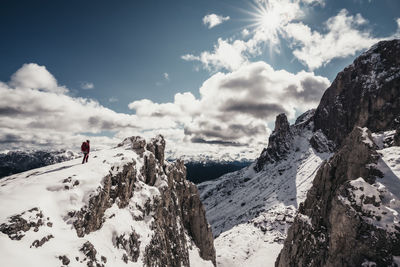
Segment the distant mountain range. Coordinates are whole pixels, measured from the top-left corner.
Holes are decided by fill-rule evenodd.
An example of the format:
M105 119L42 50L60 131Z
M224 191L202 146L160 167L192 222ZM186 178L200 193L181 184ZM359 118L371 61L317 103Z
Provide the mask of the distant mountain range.
M57 151L13 151L0 154L0 178L14 174L62 162L80 157L81 155L75 152L66 150L61 150ZM194 183L199 183L215 179L227 173L239 170L249 165L252 162L247 160L237 161L216 161L212 160L190 161L185 161L185 165L187 169L187 179Z
M33 169L38 168L57 163L62 162L76 158L80 156L79 154L72 151L64 150L57 151L12 151L5 153L0 154L0 178Z

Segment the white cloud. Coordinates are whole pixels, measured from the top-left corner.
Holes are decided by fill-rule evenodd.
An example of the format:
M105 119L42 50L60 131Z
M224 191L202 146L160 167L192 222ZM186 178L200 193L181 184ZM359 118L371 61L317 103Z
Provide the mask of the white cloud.
M299 2L288 0L271 0L267 2L261 1L254 6L254 11L249 12L254 19L255 30L250 31L246 28L242 33L243 37L252 36L247 41L226 39L219 38L212 51L202 51L199 56L191 54L187 54L181 57L184 61L199 61L205 69L211 71L222 70L224 69L230 71L234 70L248 63L249 58L260 54L266 43L273 49L280 51L274 47L279 45L279 35L286 24L293 20L301 17L303 13L300 9Z
M391 38L400 38L400 19L396 20L398 27L397 32L390 36L384 37L377 37L373 36L368 26L368 21L360 14L352 15L345 9L341 10L337 15L330 18L323 24L324 28L321 32L312 29L307 25L299 21L305 16L303 9L316 5L325 6L325 0L257 0L252 11L248 11L254 21L252 30L245 29L241 33L242 37L248 40L219 38L211 51L202 51L199 55L189 54L181 56L182 60L200 62L202 67L210 71L226 70L233 71L246 64L254 57L264 52L265 46L269 46L269 53L280 53L281 40L284 39L293 50L293 55L310 70L318 69L328 63L335 58L342 58L353 56L359 51L367 48L378 41Z
M83 98L77 98L67 95L68 89L59 85L54 77L45 67L32 63L24 65L13 75L9 83L0 83L0 139L0 150L24 148L59 147L69 147L78 146L84 133L100 133L104 131L127 131L138 134L141 126L145 125L146 121L142 121L135 115L118 113L101 105L95 100ZM98 140L108 140L107 144L117 141L111 138L97 137ZM161 123L157 121L153 123Z
M249 30L247 29L243 29L241 32L242 36L245 37L249 36L250 34Z
M216 73L203 83L199 91L201 97L197 98L190 92L176 94L172 103L155 103L147 98L129 103L129 108L135 111L135 114L118 113L101 105L95 100L72 97L53 88L63 88L66 93L66 88L58 85L56 80L44 67L36 65L26 76L20 74L26 72L25 65L13 75L13 79L8 83L0 83L0 150L36 148L64 148L79 147L81 141L89 136L95 147L114 144L127 136L140 135L151 137L159 133L164 134L168 144L168 155L176 157L183 155L193 156L200 155L216 158L224 157L230 159L255 158L266 144L267 137L270 132L266 125L274 120L276 115L281 112L285 112L294 119L295 109L302 111L315 106L324 89L328 86L329 80L305 71L294 74L281 70L275 70L263 61L244 65L229 73ZM33 77L47 77L39 82L31 82ZM102 133L106 131L115 133L115 137L107 137ZM45 84L44 80L53 81ZM22 77L28 77L25 82Z
M114 97L110 97L109 100L110 103L113 103L118 102L118 98Z
M323 7L324 7L326 3L325 4L325 0L301 0L304 4L309 5L319 5Z
M16 88L20 88L24 89L28 88L38 90L49 92L60 93L65 93L69 91L63 86L59 86L55 78L47 71L46 67L38 65L34 63L30 63L28 64L24 64L17 72L13 74L11 78L10 85Z
M163 72L163 76L165 80L169 81L170 77L169 79L169 74L165 72L164 74Z
M80 85L82 89L87 90L94 89L94 84L90 82L81 82Z
M203 17L203 24L207 26L210 29L224 22L229 20L231 18L228 16L224 17L224 16L213 14L209 14Z
M304 71L294 74L281 70L277 71L263 61L245 65L232 72L226 74L218 72L205 81L199 90L201 98L197 99L189 92L176 94L173 103L155 103L146 99L135 101L129 104L129 108L135 110L137 115L150 121L157 117L174 123L184 132L179 135L181 139L173 145L183 153L189 153L188 150L198 149L197 153L203 153L205 148L214 153L227 153L231 149L239 154L254 157L259 153L259 148L265 145L266 137L270 131L266 126L267 122L273 122L276 115L282 112L286 112L290 118L294 118L296 110L303 111L316 106L323 92L328 87L329 82L326 78Z
M297 58L311 69L316 69L328 63L335 58L343 58L349 56L355 55L356 52L369 47L381 39L374 38L368 30L366 30L360 28L368 22L359 14L354 16L349 14L347 10L343 9L337 15L328 19L324 25L327 33L320 33L316 31L312 31L309 26L299 23L290 23L285 27L285 31L289 39L294 42L292 43L301 47L294 49L293 53Z

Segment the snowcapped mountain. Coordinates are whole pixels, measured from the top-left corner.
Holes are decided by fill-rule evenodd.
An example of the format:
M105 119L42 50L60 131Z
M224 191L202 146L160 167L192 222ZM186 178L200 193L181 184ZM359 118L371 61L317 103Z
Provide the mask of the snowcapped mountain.
M329 266L400 266L400 171L400 40L380 42L355 60L353 64L343 70L326 91L317 109L307 112L300 117L290 126L284 113L277 116L274 130L269 139L268 147L263 150L259 158L250 166L244 169L198 185L202 200L206 208L207 217L213 229L218 266Z
M60 150L58 151L9 151L9 152L0 154L0 178L25 171L61 162L69 160L76 158L80 156L79 154L72 151L66 150Z
M321 132L313 132L314 127L312 119L315 110L306 113L298 119L294 125L290 126L285 115L281 113L277 118L274 131L270 136L268 148L263 151L259 159L248 167L236 172L227 174L216 180L203 183L198 185L202 200L206 208L208 221L212 226L213 232L216 237L215 242L218 266L273 266L273 265L285 238L288 227L294 219L299 203L303 202L315 176L317 170L324 160L332 156L330 143ZM319 140L318 146L312 140Z
M0 181L0 257L2 266L190 266L212 266L215 261L215 252L211 230L206 220L204 209L200 201L196 186L185 179L185 168L182 161L171 163L164 160L165 140L160 136L148 142L139 137L126 138L117 148L93 152L88 164L81 164L81 159L72 160L6 177Z

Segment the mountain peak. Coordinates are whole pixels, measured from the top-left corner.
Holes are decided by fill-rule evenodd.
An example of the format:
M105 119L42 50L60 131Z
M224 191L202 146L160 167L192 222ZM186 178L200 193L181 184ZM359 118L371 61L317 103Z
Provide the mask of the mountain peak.
M275 122L275 127L274 132L284 131L288 131L290 126L285 113L280 113L282 114L277 115Z

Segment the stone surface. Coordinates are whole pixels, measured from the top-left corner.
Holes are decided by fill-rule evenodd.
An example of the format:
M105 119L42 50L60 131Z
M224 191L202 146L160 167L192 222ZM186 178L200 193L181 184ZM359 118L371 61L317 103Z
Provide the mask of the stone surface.
M327 137L338 145L342 142L355 126L366 127L373 132L395 129L399 125L400 119L400 40L393 40L391 41L382 41L360 56L348 67L338 74L330 87L326 90L316 111L314 119L316 130L321 130Z
M210 260L215 264L215 251L211 229L206 219L204 208L200 200L199 194L195 185L186 180L186 169L182 161L177 161L173 163L166 163L164 159L165 142L163 136L158 136L147 143L141 137L133 137L127 138L118 146L125 146L136 151L141 157L143 161L143 167L137 171L135 161L125 165L122 169L114 168L102 181L103 186L97 190L98 192L89 199L89 204L77 212L71 212L70 216L75 218L74 225L78 236L82 237L101 228L103 224L105 211L117 202L119 209L127 206L135 189L135 183L140 180L151 186L155 186L156 182L160 183L162 179L167 181L167 185L158 187L161 194L152 201L145 202L144 208L137 207L144 214L141 216L137 215L134 220L143 220L144 216L153 216L154 220L151 226L154 232L152 239L146 248L143 257L145 266L189 266L189 248L192 242L199 248L200 256L205 260ZM139 256L140 235L133 230L130 234L116 237L115 246L124 250L123 261L127 263L137 261ZM91 244L86 243L81 250L90 258L90 262L95 263L96 251ZM186 232L191 239L187 241Z
M25 232L27 232L33 228L33 231L37 232L41 226L43 226L46 220L43 215L42 211L36 207L29 210L16 215L12 216L8 219L8 223L4 223L0 225L0 232L7 234L10 239L15 240L20 240L25 236ZM28 219L24 219L23 216L30 218Z
M275 162L285 157L290 147L290 143L292 136L291 130L286 116L283 112L276 117L275 128L269 138L268 146L262 152L256 163L255 168L257 172L261 171L264 165L268 162Z
M364 129L356 127L344 141L341 149L327 162L320 168L314 180L312 188L308 192L306 201L300 205L299 213L289 231L282 250L276 262L276 266L360 266L367 259L374 262L379 266L391 266L393 260L391 255L400 255L400 230L393 235L388 233L384 230L366 222L362 217L367 215L356 212L360 207L346 205L341 199L352 199L348 195L351 181L361 177L370 184L374 183L375 179L383 174L374 167L379 158L376 146L365 141ZM369 199L369 203L373 203L377 200ZM368 138L372 138L368 132Z

